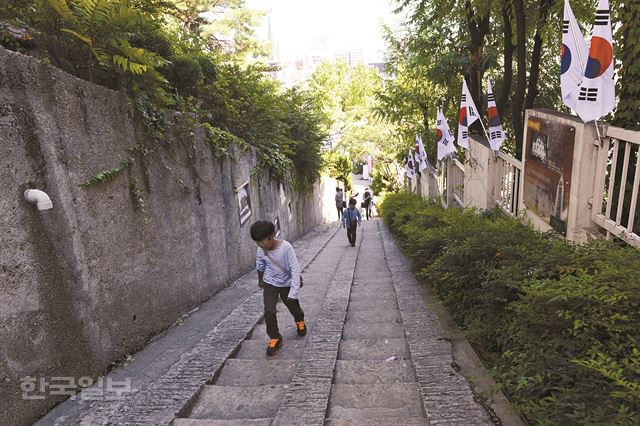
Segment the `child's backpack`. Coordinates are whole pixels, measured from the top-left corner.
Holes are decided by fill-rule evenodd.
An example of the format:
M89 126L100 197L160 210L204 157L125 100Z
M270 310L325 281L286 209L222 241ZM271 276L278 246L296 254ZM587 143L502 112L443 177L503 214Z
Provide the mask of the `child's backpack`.
M349 208L348 210L347 208L347 212L349 220L349 229L356 229L357 227L357 220L356 218L352 218L352 213L350 213L356 209L353 210Z

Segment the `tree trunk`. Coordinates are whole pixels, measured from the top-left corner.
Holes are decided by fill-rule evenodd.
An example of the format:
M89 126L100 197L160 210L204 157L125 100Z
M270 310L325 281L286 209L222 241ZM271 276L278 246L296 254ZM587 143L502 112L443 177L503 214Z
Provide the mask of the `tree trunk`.
M534 37L534 46L532 51L530 67L529 78L527 93L524 105L525 109L533 107L536 98L539 92L538 84L540 72L540 66L542 45L543 41L541 35L548 18L549 13L553 3L552 0L540 0L540 9L537 20L536 33Z
M482 82L484 71L483 63L484 55L483 49L485 42L485 38L489 31L489 10L482 16L478 17L472 7L469 0L465 4L467 23L468 28L471 38L470 51L469 88L470 93L482 116L484 110L482 101Z
M522 159L523 145L524 115L523 110L526 88L526 30L525 26L526 24L523 0L514 0L514 7L516 27L517 73L516 87L511 105L512 117L512 124L514 129L516 140L516 158Z
M512 43L512 26L511 22L513 11L513 7L512 0L504 0L502 10L502 14L504 29L504 45L503 49L504 67L504 77L502 81L502 88L496 104L499 112L504 116L506 115L506 110L509 105L509 101L513 79L513 54L516 46Z
M640 29L637 24L640 19L640 4L633 1L624 3L618 15L622 24L621 30L614 43L618 42L621 47L619 55L615 58L619 65L622 61L622 67L618 72L618 83L616 89L619 101L613 123L618 126L622 126L628 129L640 130L640 110L637 105L640 97L640 57L637 53L637 46L640 41ZM640 224L640 219L635 221ZM640 213L639 208L636 214Z
M429 129L429 109L428 104L423 102L419 102L419 107L422 114L422 119L425 131ZM427 153L429 160L433 163L437 157L437 145L432 143L424 143L425 150ZM422 135L423 137L426 135Z

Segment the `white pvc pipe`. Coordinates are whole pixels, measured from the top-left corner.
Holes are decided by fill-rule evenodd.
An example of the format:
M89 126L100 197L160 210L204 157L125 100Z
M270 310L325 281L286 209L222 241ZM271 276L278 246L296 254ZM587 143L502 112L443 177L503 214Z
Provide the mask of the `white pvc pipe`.
M49 196L44 192L36 189L26 189L24 193L25 200L30 203L35 203L38 210L45 210L52 209L53 205L51 201Z

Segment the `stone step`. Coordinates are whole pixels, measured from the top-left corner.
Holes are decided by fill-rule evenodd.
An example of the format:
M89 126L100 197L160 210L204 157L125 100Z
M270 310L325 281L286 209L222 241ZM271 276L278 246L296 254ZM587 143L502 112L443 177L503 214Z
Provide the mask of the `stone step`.
M354 301L349 302L348 307L348 312L363 311L370 310L374 308L380 308L380 310L390 309L394 310L398 310L398 305L394 294L389 296L382 295L379 297L366 300Z
M366 285L384 285L392 283L391 275L388 271L386 272L381 272L372 274L361 272L356 272L356 274L353 278L353 286Z
M421 426L430 425L427 419L423 417L410 417L408 418L383 418L359 420L353 419L327 419L325 422L325 426L391 426L389 425L398 426ZM459 425L463 426L467 425Z
M366 384L352 385L344 384L332 385L328 411L328 419L361 419L406 418L425 417L422 400L417 383L401 383L399 384Z
M358 295L368 295L373 294L378 295L382 294L391 293L395 294L395 287L390 283L388 284L373 284L371 285L361 284L357 286L352 286L350 294L351 296Z
M253 359L257 360L264 359L297 359L301 358L303 352L307 342L300 337L295 340L284 340L284 345L274 357L267 357L266 350L269 339L265 336L264 340L257 339L253 340L245 340L242 344L238 353L235 358L240 359Z
M378 306L377 303L380 300L395 300L396 293L391 286L388 290L382 291L355 292L351 292L349 301L350 303L365 302L372 304L372 306Z
M205 419L228 420L274 418L287 390L288 385L273 385L242 387L208 385L204 388L189 415L193 419Z
M377 361L357 360L353 361L343 360L337 360L336 365L333 382L336 384L368 384L391 383L399 383L416 382L416 377L415 370L412 361L399 359L394 361Z
M280 333L285 340L285 341L293 339L304 339L307 337L301 337L297 335L297 326L293 317L284 306L278 310L280 311L277 314L278 326ZM269 338L266 332L266 324L263 320L255 326L249 338L251 340L268 340ZM316 321L318 308L315 307L311 310L305 310L305 321L308 330L307 335L308 337Z
M251 419L229 420L196 419L175 419L172 424L175 426L246 426L268 426L272 423L273 419L267 418L262 419Z
M350 321L349 323L345 323L343 330L343 339L351 339L392 338L403 338L405 337L403 329L401 324L396 322L371 323Z
M356 322L373 323L381 323L394 322L401 323L401 317L399 309L385 309L383 310L375 309L347 312L346 323Z
M388 269L381 270L377 271L368 270L357 268L355 274L354 281L358 284L375 283L382 284L387 283L391 281L391 275Z
M226 361L215 383L218 386L259 386L277 384L289 384L294 374L297 364L296 360L279 359L275 356L265 360L245 359L237 359L233 358Z
M338 360L384 360L395 354L400 359L409 359L409 350L406 340L401 338L391 338L387 339L354 339L342 340L339 345Z
M297 325L290 323L289 319L282 321L278 320L278 327L281 335L286 342L292 340L306 340L309 336L315 322L306 322L307 331L307 335L303 337L297 335ZM269 338L266 332L266 324L262 323L255 327L251 335L250 340L257 340L264 341L265 345Z

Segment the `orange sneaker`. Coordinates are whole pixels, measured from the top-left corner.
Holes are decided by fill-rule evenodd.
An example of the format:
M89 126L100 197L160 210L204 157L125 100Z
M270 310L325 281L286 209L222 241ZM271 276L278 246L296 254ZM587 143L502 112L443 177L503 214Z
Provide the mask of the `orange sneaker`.
M273 356L277 354L279 350L283 345L283 340L281 339L271 339L269 342L266 352L267 356Z
M296 322L297 328L297 334L300 336L305 336L307 331L304 320L303 320Z

